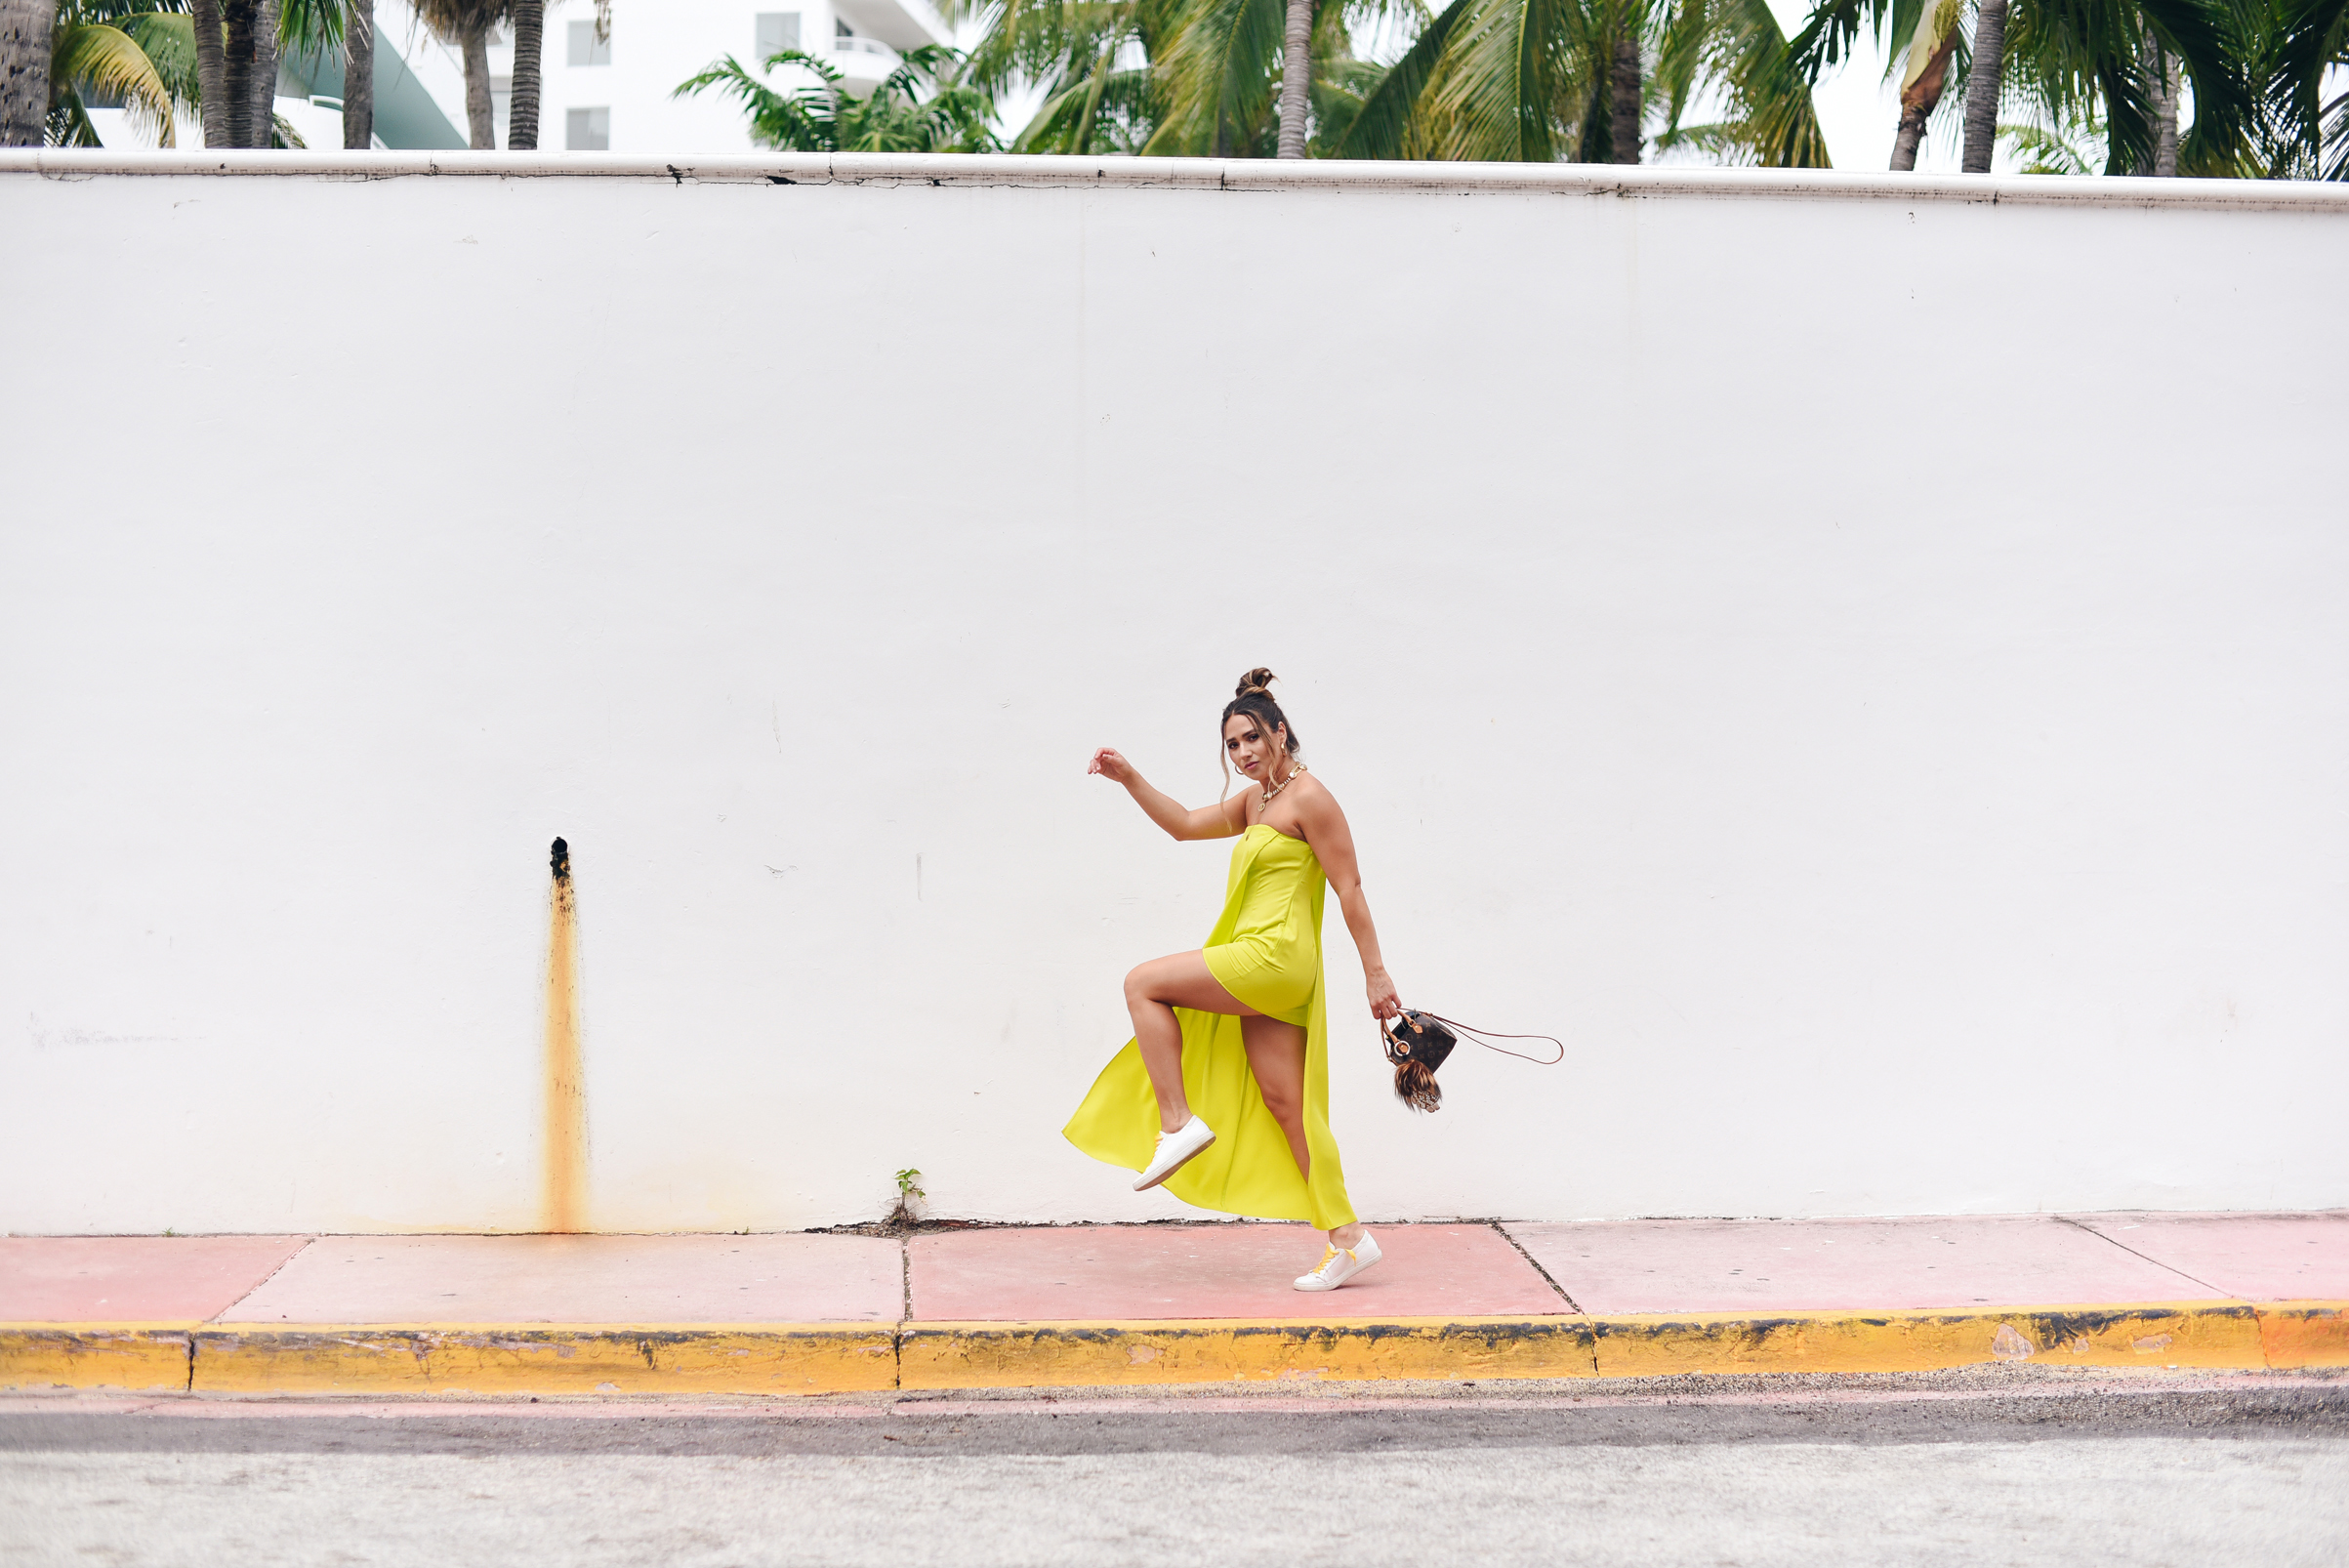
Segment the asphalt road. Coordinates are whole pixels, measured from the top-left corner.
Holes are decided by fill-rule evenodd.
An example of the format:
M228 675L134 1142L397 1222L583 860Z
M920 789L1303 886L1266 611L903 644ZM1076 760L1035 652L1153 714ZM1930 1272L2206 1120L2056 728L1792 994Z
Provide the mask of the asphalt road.
M254 1412L246 1406L113 1414L68 1401L0 1406L0 1564L2159 1564L2336 1567L2349 1559L2349 1384L2247 1379L2197 1386L2061 1386L1992 1380L1816 1380L1620 1394L1586 1385L1285 1399L894 1399L762 1413L559 1408L529 1414Z

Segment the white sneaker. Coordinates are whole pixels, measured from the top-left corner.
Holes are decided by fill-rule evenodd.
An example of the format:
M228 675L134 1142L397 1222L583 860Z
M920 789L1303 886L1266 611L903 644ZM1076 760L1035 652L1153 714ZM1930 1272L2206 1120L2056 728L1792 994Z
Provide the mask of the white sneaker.
M1317 1270L1294 1280L1295 1289L1305 1292L1320 1292L1334 1290L1346 1283L1380 1260L1382 1256L1374 1238L1367 1232L1353 1249L1341 1249L1330 1244Z
M1195 1113L1183 1127L1173 1133L1161 1132L1153 1158L1134 1182L1133 1190L1138 1192L1157 1186L1216 1141L1216 1135Z

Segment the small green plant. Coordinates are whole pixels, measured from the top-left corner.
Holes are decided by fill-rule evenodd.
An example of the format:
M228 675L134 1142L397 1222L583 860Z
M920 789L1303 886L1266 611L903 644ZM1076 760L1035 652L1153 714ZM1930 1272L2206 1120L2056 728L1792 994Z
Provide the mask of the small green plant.
M913 1206L927 1197L919 1182L923 1173L919 1169L907 1168L895 1173L894 1177L899 1195L897 1204L885 1222L892 1228L901 1232L909 1231L919 1222Z

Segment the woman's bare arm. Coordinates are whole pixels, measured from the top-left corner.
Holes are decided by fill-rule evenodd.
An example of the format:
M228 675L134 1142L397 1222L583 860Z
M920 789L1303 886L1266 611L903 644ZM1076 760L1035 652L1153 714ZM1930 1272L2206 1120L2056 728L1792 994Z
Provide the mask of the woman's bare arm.
M1395 1016L1401 1011L1396 988L1384 967L1373 919L1361 883L1355 847L1344 813L1325 786L1312 790L1298 807L1298 823L1339 898L1347 927L1364 965L1367 997L1374 1016L1381 1020Z
M1098 750L1088 768L1089 774L1100 774L1122 784L1154 823L1178 841L1230 837L1244 831L1246 794L1242 793L1212 806L1190 809L1148 783L1130 763L1111 747Z

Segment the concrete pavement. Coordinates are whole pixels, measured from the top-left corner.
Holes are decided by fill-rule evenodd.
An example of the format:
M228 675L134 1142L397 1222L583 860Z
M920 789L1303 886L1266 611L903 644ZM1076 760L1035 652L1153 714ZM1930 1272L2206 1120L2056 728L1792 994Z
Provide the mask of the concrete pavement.
M2349 1381L2312 1374L2080 1374L2002 1366L1872 1379L1677 1379L1666 1386L1601 1382L1487 1386L1394 1384L1378 1393L1293 1390L1058 1396L869 1395L723 1409L631 1402L353 1407L340 1402L104 1399L87 1395L0 1398L0 1561L185 1563L909 1564L2140 1564L2329 1568L2349 1550Z
M268 1393L760 1394L1280 1379L1548 1378L1788 1371L1892 1371L1998 1362L2171 1369L2349 1366L2349 1212L2285 1216L2136 1215L1392 1225L1376 1227L1387 1258L1357 1283L1324 1297L1294 1293L1287 1280L1318 1259L1320 1239L1300 1225L1211 1224L936 1229L904 1239L864 1235L0 1238L0 1384Z

